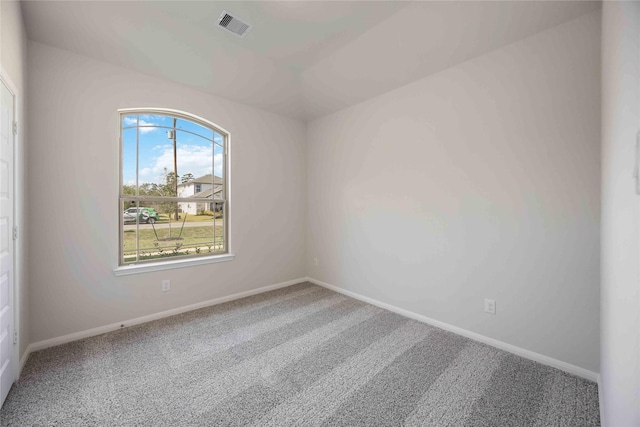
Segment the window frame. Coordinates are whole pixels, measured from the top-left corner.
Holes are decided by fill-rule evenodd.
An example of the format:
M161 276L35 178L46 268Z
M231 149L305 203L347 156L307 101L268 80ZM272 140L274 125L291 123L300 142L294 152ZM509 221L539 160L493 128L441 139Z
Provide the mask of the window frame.
M230 134L227 130L208 120L193 114L178 110L163 108L127 108L118 110L119 169L118 188L118 221L119 225L118 242L118 259L117 266L113 271L116 276L142 272L163 270L232 260L235 256L231 253L230 237L230 175ZM140 187L136 186L136 196L127 195L123 194L123 167L124 163L123 130L124 117L131 115L163 115L192 122L222 136L223 140L223 176L222 199L211 199L187 197L172 197L140 196L137 192ZM223 225L224 251L214 253L192 254L144 260L137 259L132 262L124 263L124 248L123 244L124 228L124 223L122 219L122 204L127 201L135 201L138 208L147 202L156 202L223 203ZM215 171L212 170L212 184L215 185ZM139 171L139 165L136 163L136 175ZM138 219L135 226L139 227ZM212 148L214 155L216 149Z

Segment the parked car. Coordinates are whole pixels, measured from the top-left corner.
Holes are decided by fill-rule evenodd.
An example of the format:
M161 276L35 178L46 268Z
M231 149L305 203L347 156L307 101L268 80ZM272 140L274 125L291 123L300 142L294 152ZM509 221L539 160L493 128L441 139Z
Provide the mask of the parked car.
M123 222L136 222L136 215L140 223L147 223L152 224L158 221L159 217L158 213L153 208L143 207L133 207L128 209L123 212Z

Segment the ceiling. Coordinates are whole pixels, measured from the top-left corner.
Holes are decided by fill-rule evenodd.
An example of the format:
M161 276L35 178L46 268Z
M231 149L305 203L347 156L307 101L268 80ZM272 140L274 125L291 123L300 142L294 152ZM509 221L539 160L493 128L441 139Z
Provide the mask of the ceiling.
M22 6L29 39L151 75L162 77L222 97L302 120L310 120L342 109L563 23L600 8L600 2L572 1L243 1L23 1ZM223 10L253 25L252 30L242 39L218 27L217 19Z

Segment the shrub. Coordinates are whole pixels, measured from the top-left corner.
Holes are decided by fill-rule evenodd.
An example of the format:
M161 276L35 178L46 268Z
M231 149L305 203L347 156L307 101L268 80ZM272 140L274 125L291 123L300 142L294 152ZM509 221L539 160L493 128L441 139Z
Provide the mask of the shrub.
M221 211L215 212L210 210L206 210L202 212L202 216L203 215L211 216L217 219L219 219L223 217L223 213Z

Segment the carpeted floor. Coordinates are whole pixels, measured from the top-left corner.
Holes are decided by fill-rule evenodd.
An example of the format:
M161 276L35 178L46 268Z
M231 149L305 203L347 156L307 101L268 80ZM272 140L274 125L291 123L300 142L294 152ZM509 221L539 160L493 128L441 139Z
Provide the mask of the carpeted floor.
M0 425L5 426L138 426L246 425L263 426L340 425L349 426L401 425L458 426L599 426L598 394L596 384L307 283L297 285L33 353L0 412Z

